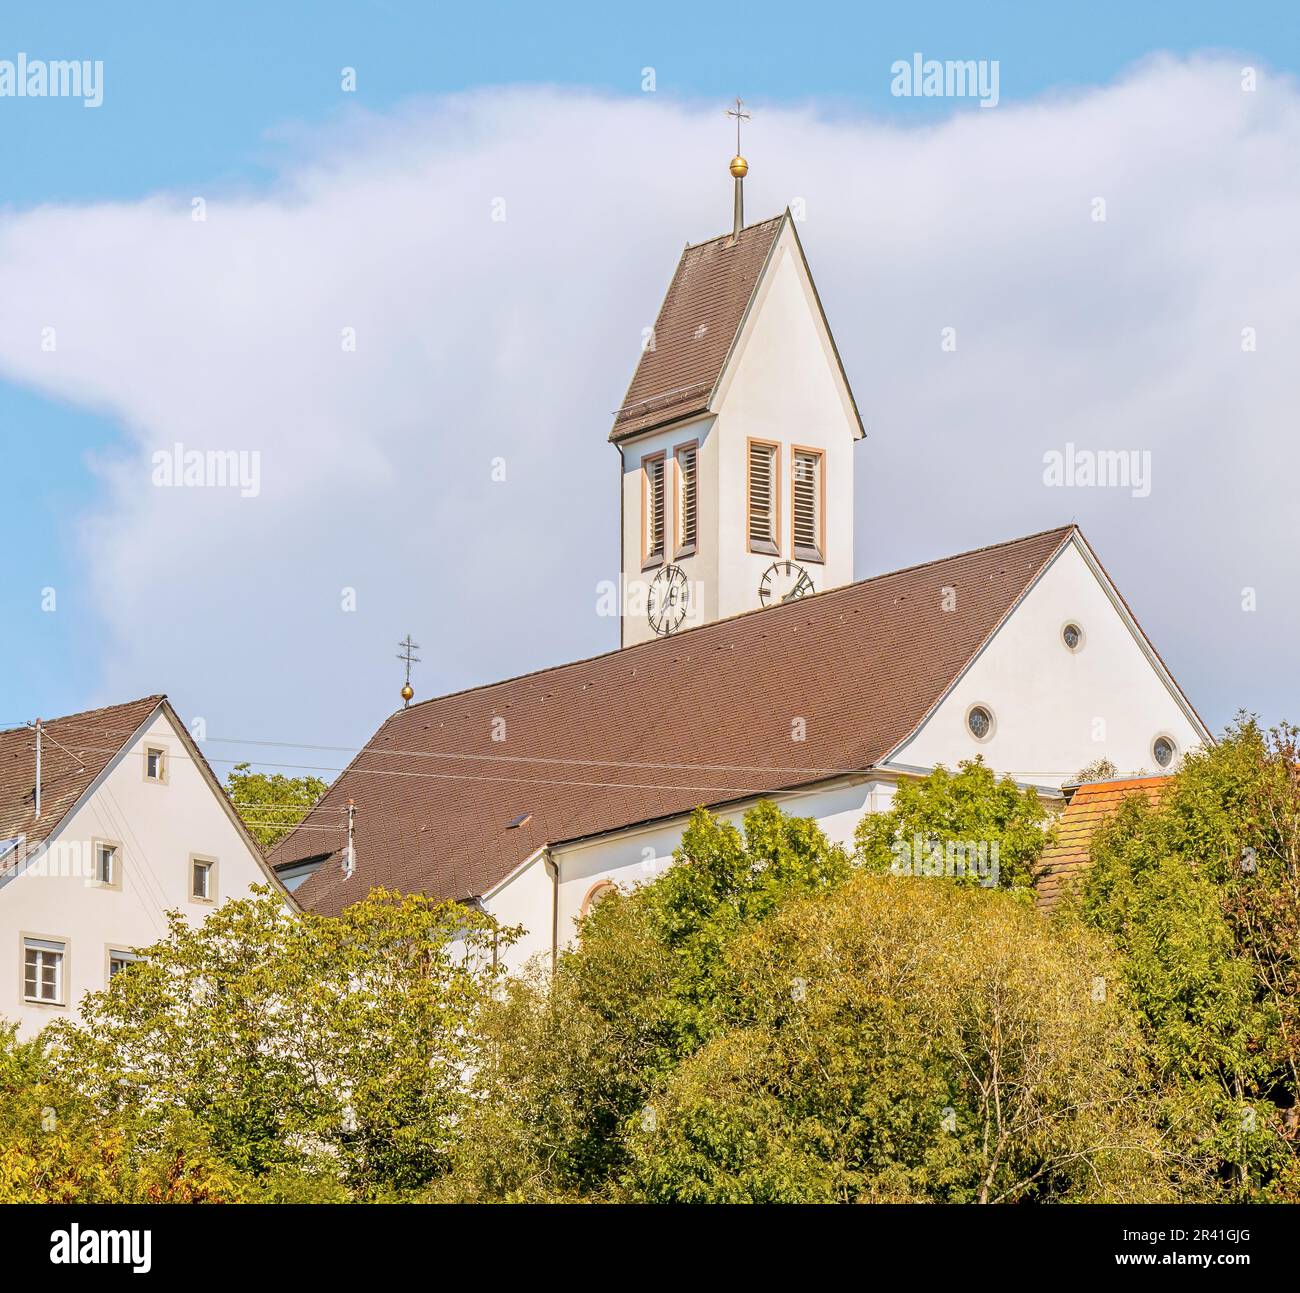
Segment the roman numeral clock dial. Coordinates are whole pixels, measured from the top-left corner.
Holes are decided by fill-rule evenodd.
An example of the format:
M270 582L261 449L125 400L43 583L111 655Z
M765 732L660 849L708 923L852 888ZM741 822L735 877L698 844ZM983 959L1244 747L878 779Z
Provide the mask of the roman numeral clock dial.
M760 603L764 606L792 601L810 595L816 591L809 571L798 563L787 560L772 563L763 574L758 591Z
M689 608L690 589L688 577L679 566L669 565L660 570L650 585L647 600L647 616L651 628L657 635L666 636L677 630L686 618Z

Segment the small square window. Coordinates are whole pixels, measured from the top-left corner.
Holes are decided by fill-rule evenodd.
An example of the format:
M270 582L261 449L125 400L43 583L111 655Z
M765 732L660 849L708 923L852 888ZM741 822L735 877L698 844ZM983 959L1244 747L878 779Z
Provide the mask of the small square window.
M201 901L212 901L214 897L214 865L210 860L192 860L192 898Z
M162 782L166 780L166 753L163 749L156 747L147 747L145 755L145 776L147 780Z
M109 956L108 977L110 981L124 970L143 959L131 951L118 949L110 949Z
M33 938L24 938L24 997L29 1002L58 1005L63 1003L66 944L57 941Z
M95 845L95 878L98 885L109 887L120 887L120 867L118 846L102 842Z

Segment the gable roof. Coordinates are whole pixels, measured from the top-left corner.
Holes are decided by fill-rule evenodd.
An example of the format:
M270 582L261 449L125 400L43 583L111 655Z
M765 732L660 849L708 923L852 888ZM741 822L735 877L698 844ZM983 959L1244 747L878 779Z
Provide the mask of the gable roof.
M23 836L28 850L51 837L117 756L161 710L215 796L271 884L291 908L297 907L227 796L211 766L162 693L121 704L78 713L42 722L41 817L35 818L35 730L28 726L0 732L0 847Z
M787 218L786 214L743 228L738 238L729 233L699 244L685 246L654 325L653 346L643 351L609 437L612 443L666 423L706 412L763 272Z
M1075 789L1057 824L1056 842L1045 850L1036 869L1036 895L1039 908L1050 910L1063 894L1082 881L1091 862L1091 840L1098 827L1116 813L1124 799L1131 795L1141 796L1154 805L1172 779L1168 774L1081 784Z
M29 848L47 838L136 731L151 717L166 698L154 695L121 704L77 713L43 722L41 817L35 818L35 731L27 726L0 732L0 838L26 837Z
M323 857L329 860L294 892L302 906L335 913L376 886L461 899L486 895L541 847L869 769L913 730L1075 531L1065 527L865 580L791 603L747 613L608 654L420 703L392 714L307 817L269 856L275 867ZM336 864L345 841L337 824L349 798L355 801L356 872L349 880ZM943 611L946 587L959 589L955 610ZM804 719L804 740L792 740L792 720Z

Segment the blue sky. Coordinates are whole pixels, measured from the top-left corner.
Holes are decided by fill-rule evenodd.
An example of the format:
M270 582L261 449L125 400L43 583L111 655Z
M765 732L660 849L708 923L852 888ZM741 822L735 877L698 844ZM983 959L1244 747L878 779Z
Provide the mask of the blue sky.
M1293 5L1130 4L728 5L427 5L391 3L4 5L0 57L89 58L104 62L104 103L94 110L71 101L0 99L0 219L120 203L125 211L155 193L254 202L284 189L306 157L342 169L411 129L449 129L458 119L436 107L450 96L502 87L499 117L486 113L485 135L545 139L550 100L517 94L529 87L567 87L598 113L641 102L642 68L656 69L656 109L674 105L719 124L726 99L741 92L755 111L751 155L763 158L764 120L809 113L820 123L937 130L950 114L981 116L975 105L890 96L889 64L920 50L928 57L998 59L1002 107L1053 105L1131 75L1151 54L1220 55L1224 66L1256 60L1276 74L1300 73L1300 19ZM279 590L254 611L227 588L192 633L229 632L248 653L229 663L239 682L223 697L210 696L172 644L152 658L134 641L131 666L112 667L124 630L106 611L106 575L88 559L83 518L103 513L109 495L104 469L138 451L128 406L82 376L28 382L20 364L0 368L0 429L11 540L0 557L0 723L127 698L114 689L168 690L184 710L214 712L213 730L251 737L349 743L365 738L391 702L385 692L332 714L323 712L317 688L365 655L383 679L391 664L375 646L413 627L417 635L455 631L400 609L400 587L383 592L392 620L320 665L284 670L314 647L269 648L270 637L293 630L295 590L312 571L268 571ZM1295 717L1294 691L1261 654L1238 677L1222 678L1173 602L1157 603L1151 632L1213 725L1222 725L1239 703ZM460 612L495 619L492 650L427 648L423 695L609 647L608 626L557 633L551 645L499 649L503 581L486 576ZM960 527L937 526L934 550L913 552L906 531L892 527L860 563L860 574L935 555L968 537ZM634 117L602 182L636 204L651 153ZM658 249L635 279L640 311L653 309L672 265ZM1037 528L1038 512L1000 505L999 524L971 539L1008 537ZM601 371L595 404L604 412L627 378L622 360ZM593 424L594 480L608 482L614 470ZM1143 611L1115 554L1088 529L1119 582ZM714 230L682 226L664 238L670 248ZM42 612L38 594L45 585L58 589L58 614ZM338 76L345 65L357 69L357 93L342 95ZM146 640L158 627L137 612L131 632ZM159 587L154 614L165 616L176 588ZM203 558L215 568L228 550L217 540ZM398 553L412 546L396 529L384 541ZM837 289L819 278L835 323ZM429 146L456 150L457 140L432 137ZM348 576L321 574L331 591ZM817 270L817 236L806 238ZM610 517L592 523L609 538ZM1251 582L1249 553L1238 578Z
M1300 71L1300 13L1290 4L1152 2L1143 4L932 3L921 5L782 3L613 5L599 3L450 5L381 0L368 3L293 2L181 6L143 1L124 7L92 3L4 4L4 55L102 58L107 92L103 107L9 101L0 133L7 205L137 196L152 189L266 181L278 131L326 121L352 105L383 112L413 96L519 83L582 86L619 94L636 94L644 65L657 68L659 93L722 102L739 91L757 103L813 101L824 110L867 111L913 119L949 109L942 101L892 99L885 67L917 50L932 58L997 58L1002 68L1002 98L1015 101L1074 86L1105 83L1150 52L1238 51L1264 58L1278 70ZM358 69L356 95L342 101L337 70L346 65Z

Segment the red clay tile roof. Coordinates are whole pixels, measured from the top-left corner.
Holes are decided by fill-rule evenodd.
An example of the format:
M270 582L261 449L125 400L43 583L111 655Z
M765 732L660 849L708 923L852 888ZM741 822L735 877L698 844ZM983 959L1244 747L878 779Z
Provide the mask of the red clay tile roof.
M1067 527L888 574L586 660L413 705L390 716L299 828L271 852L275 867L328 854L329 860L295 891L303 906L334 914L376 885L458 899L486 894L544 844L553 844L871 767L913 731L1073 532ZM348 798L355 800L356 874L345 880L337 858L344 841L339 823ZM944 612L944 587L958 588L957 610ZM793 718L805 719L806 740L791 741ZM497 718L504 720L504 741L491 740Z
M1129 795L1140 795L1152 803L1156 802L1171 778L1163 775L1083 784L1075 790L1058 822L1056 843L1048 848L1040 859L1037 872L1037 902L1041 909L1050 910L1064 892L1081 882L1090 863L1090 847L1093 834L1103 822L1117 812L1122 801Z
M723 369L758 282L786 217L782 215L744 228L736 240L729 234L684 249L654 326L653 347L644 350L608 439L616 441L659 425L707 411L711 395Z
M40 820L34 818L35 760L35 732L25 726L0 732L0 840L25 835L29 847L47 838L96 777L165 698L159 694L126 703L52 719L43 723L42 760L42 803Z

